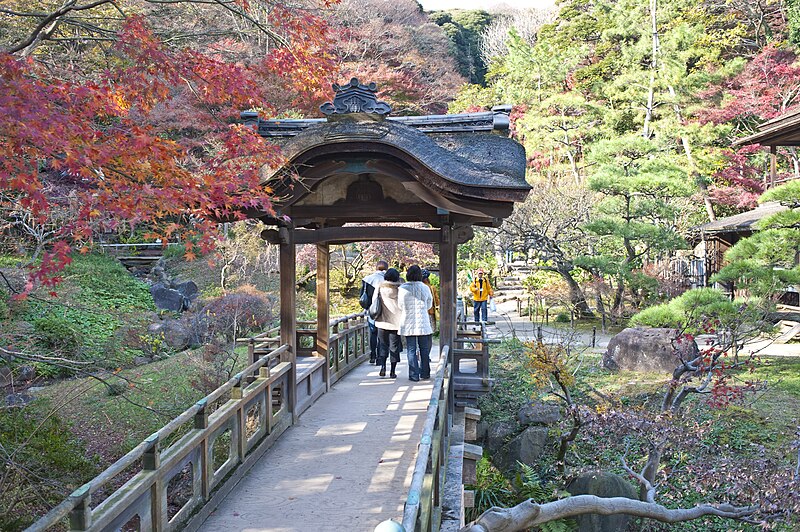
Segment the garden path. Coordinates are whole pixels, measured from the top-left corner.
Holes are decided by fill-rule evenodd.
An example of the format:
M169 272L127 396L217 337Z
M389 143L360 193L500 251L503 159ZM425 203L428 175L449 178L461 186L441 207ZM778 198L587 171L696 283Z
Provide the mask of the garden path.
M206 532L227 531L313 532L370 531L387 518L400 521L416 458L416 453L433 385L433 381L410 382L407 377L407 363L400 361L397 379L378 377L378 367L365 363L354 369L334 386L325 398L310 407L249 472L205 522L201 529ZM432 366L438 362L438 345L432 350Z

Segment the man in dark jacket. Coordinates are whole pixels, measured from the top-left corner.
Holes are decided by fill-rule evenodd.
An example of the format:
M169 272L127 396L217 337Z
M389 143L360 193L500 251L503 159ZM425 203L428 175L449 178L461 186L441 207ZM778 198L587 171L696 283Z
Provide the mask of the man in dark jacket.
M388 262L381 260L376 263L376 271L362 280L361 295L367 294L368 298L361 298L360 301L368 301L365 307L363 302L362 307L368 309L372 302L376 289L384 280L385 273L388 267ZM370 363L376 363L378 344L378 331L374 320L368 316L367 319L370 332Z

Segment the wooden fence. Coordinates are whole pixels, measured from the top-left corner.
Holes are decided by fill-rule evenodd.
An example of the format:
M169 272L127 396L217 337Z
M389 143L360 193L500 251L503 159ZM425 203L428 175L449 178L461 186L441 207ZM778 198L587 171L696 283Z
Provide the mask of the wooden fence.
M438 530L441 521L442 503L442 494L446 479L447 461L450 449L451 421L448 415L452 408L450 350L449 346L443 346L440 351L439 366L437 370L432 394L429 404L411 483L404 509L402 524L405 532Z
M136 525L140 531L181 529L199 524L207 516L200 510L212 499L220 500L235 483L293 421L287 400L288 376L292 368L291 362L273 363L290 349L286 344L269 352L145 440L99 475L72 493L68 498L31 526L28 531L38 531L62 524L68 517L70 530L104 530ZM135 468L133 476L101 502L93 503L92 496L130 468ZM171 500L171 490L186 491L188 485L188 493L181 498L186 499L178 508ZM218 489L224 479L229 489ZM174 442L167 444L169 436L178 437ZM258 377L247 378L257 371Z
M298 416L335 382L368 357L368 327L363 313L332 320L328 363L314 351L299 346L308 344L303 336L311 334L316 345L316 329L297 328L298 356L293 365L289 345L279 345L278 327L249 338L236 339L238 343L247 345L249 365L223 385L146 439L100 474L77 490L30 527L27 532L41 531L65 525L68 519L70 530L118 530L122 528L135 528L142 531L195 530L258 459L293 422L293 416ZM292 371L296 372L296 392L293 405L289 388ZM316 322L298 322L304 327ZM113 487L129 477L120 488Z

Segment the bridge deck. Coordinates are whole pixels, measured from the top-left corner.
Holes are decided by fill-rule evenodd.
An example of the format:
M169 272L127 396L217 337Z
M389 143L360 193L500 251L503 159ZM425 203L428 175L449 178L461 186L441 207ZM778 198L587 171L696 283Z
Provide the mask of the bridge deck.
M403 360L398 367L398 379L380 378L376 367L365 363L353 370L301 416L298 423L290 428L261 459L203 524L202 531L271 531L275 532L348 531L371 531L380 522L387 519L401 520L403 505L411 479L418 445L432 389L432 381L411 382L407 377L407 363ZM438 345L432 351L432 367L438 360Z

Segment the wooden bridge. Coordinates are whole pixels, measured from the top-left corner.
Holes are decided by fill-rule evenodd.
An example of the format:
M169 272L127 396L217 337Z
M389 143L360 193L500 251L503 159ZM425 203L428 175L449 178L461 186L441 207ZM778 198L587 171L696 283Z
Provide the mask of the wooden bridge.
M72 530L195 530L208 518L208 530L240 526L225 519L258 513L260 521L241 526L277 530L367 530L385 516L401 520L406 530L457 530L463 525L464 507L471 503L462 486L472 475L481 450L465 442L474 436L478 412L472 409L478 397L489 390L488 343L484 324L456 324L456 247L473 237L473 225L497 226L528 193L524 148L508 136L510 106L499 106L490 112L395 119L386 117L391 107L376 99L376 87L353 80L335 88L334 101L320 107L327 120L261 120L256 113L243 112L244 123L280 146L287 163L279 168L265 169L265 184L277 199L270 207L244 214L275 227L261 233L265 241L279 247L280 287L280 326L248 341L250 366L150 437L99 476L82 487L30 529L43 530L68 518ZM423 384L375 379L367 366L359 367L368 355L367 325L362 314L330 320L329 287L330 245L368 241L411 241L432 244L439 253L440 303L439 365L434 380ZM296 321L296 245L309 244L316 246L316 321ZM380 448L359 450L370 443L348 443L381 415L388 421L377 441ZM294 501L307 492L314 495L303 504L315 516L310 527L292 525L300 509ZM352 499L369 497L379 493L381 502L364 511ZM332 522L327 508L335 508L348 518L347 523ZM320 472L303 469L310 462L325 466ZM386 462L387 468L374 465L376 451ZM362 401L380 387L386 394ZM373 466L352 474L354 464L369 465ZM274 458L265 451L278 443ZM338 423L324 421L346 414ZM279 469L289 476L272 477ZM357 389L348 399L345 389Z
M246 340L252 364L155 433L29 528L31 532L69 524L69 530L232 530L250 528L266 530L370 530L386 519L402 522L406 530L458 530L463 524L465 479L472 479L481 449L464 441L474 437L479 411L465 406L474 395L476 371L489 365L485 324L465 324L454 343L460 347L442 346L432 358L437 371L430 381L410 382L402 375L396 379L377 378L377 367L362 363L368 358L368 330L364 316L359 313L330 322L330 356L327 360L312 352L291 361L289 344L278 345L274 330ZM298 346L310 329L297 329ZM294 393L290 393L290 381L295 380Z

